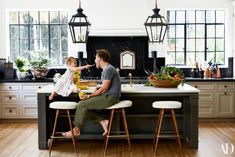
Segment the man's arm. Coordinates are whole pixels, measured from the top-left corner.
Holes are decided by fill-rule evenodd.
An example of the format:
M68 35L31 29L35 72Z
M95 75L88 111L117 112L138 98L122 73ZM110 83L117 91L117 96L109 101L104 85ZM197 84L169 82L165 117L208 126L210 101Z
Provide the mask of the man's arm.
M100 88L90 95L89 94L88 98L96 96L98 96L104 93L110 88L111 84L111 80L103 80L102 85Z

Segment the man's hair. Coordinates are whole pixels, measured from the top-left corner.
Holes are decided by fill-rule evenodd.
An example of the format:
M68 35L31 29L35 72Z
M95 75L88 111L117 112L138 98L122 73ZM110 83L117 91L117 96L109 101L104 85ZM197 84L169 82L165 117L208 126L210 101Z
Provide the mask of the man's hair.
M105 62L109 62L111 57L110 52L108 50L104 49L97 49L96 51L96 55L100 58Z

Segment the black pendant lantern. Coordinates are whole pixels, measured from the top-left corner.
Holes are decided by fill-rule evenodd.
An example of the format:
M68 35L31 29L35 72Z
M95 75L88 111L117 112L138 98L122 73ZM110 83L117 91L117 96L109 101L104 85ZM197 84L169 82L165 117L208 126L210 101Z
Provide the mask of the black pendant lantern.
M153 43L162 43L164 39L166 33L167 27L168 29L167 24L165 18L159 14L160 9L158 8L157 7L157 0L155 2L155 8L153 10L154 14L152 16L148 16L148 17L144 24L146 29L147 34L149 38L149 41Z
M81 4L80 0L79 1L79 8L77 9L77 13L74 15L72 17L69 23L69 26L72 39L73 43L86 43L88 38L89 30L91 24L88 22L87 17L84 13L83 15L83 9L81 8Z

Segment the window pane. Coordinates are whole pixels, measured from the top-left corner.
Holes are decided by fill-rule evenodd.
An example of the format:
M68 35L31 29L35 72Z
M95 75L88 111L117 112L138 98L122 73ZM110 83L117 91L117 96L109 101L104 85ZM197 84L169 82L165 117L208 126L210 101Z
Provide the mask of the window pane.
M176 49L176 40L174 39L168 39L167 42L168 40L167 51L175 51Z
M215 39L207 39L207 46L208 50L206 51L215 51Z
M62 25L61 28L61 38L68 38L68 26L66 25Z
M215 56L215 52L208 52L207 55L207 61L212 61L214 64L215 59L214 61Z
M50 14L50 23L58 24L59 22L59 12L57 11L51 11Z
M196 33L196 37L199 38L205 38L205 25L196 25L196 31L195 29Z
M38 16L38 12L36 11L30 11L29 14L29 23L34 24L38 24L39 22Z
M187 34L187 38L195 38L195 32L196 34L195 29L195 25L186 25L187 27L186 28Z
M17 26L10 26L10 38L13 39L19 39L19 27Z
M61 47L63 52L67 52L68 50L68 43L67 39L63 39L61 42Z
M225 61L224 57L224 53L217 52L216 55L216 63L219 64L224 64L224 59Z
M24 11L20 11L19 13L20 21L19 20L20 24L28 24L29 23L28 16L28 12Z
M176 14L176 23L185 23L185 11L177 11Z
M216 25L216 37L222 37L223 39L224 36L224 32L225 34L224 29L224 25Z
M52 39L51 42L51 48L53 52L59 52L60 48L60 43L58 39Z
M176 25L176 37L179 38L179 37L184 38L184 26L182 25Z
M61 12L60 13L60 21L63 25L63 23L66 24L68 23L68 15L67 11L63 11Z
M199 63L204 63L205 57L205 53L203 52L196 52L196 59L195 60Z
M224 23L224 17L225 19L224 15L225 17L224 12L225 11L216 11L216 22L219 23Z
M30 25L30 33L29 31L30 35L30 39L38 39L40 36L39 37L40 31L39 27L40 29L39 25Z
M10 12L9 13L9 23L12 24L18 24L18 12L16 11L12 11Z
M187 56L186 61L187 59L186 63L188 63L185 65L189 65L193 67L194 65L195 59L196 61L195 57L195 53L193 52L187 52Z
M167 52L166 59L166 64L176 64L175 59L175 52Z
M41 25L41 31L40 38L43 39L48 39L49 35L48 25Z
M216 39L216 51L224 51L224 39Z
M196 23L205 23L205 11L196 11Z
M214 10L212 11L206 11L206 22L209 23L215 23L215 11Z
M42 39L41 42L41 48L47 50L49 50L49 44L48 39Z
M60 35L60 27L57 25L51 25L51 38L58 38Z
M10 51L13 52L19 52L19 40L14 40L16 39L10 41Z
M176 51L184 51L184 39L176 39Z
M168 34L167 32L168 38L172 38L175 37L175 25L170 25L168 31L167 29Z
M175 11L167 11L167 21L170 23L175 23Z
M176 64L184 64L184 53L180 52L177 52L176 59Z
M186 23L195 23L195 11L186 11Z
M20 51L22 55L22 52L26 52L27 51L28 53L28 44L29 46L28 40L20 40Z
M41 49L40 48L40 40L34 39L36 40L30 40L30 51L33 51Z
M51 55L54 56L52 58L52 62L54 65L58 65L60 61L60 54L53 51Z
M43 24L48 24L49 23L48 20L49 22L48 11L41 11L40 14L40 23Z
M195 39L188 39L187 42L187 50L185 51L195 51L196 50L195 45Z
M196 51L204 51L205 49L205 39L196 39Z
M20 26L20 38L23 39L28 39L28 26Z
M207 28L207 37L215 37L215 25L208 25Z

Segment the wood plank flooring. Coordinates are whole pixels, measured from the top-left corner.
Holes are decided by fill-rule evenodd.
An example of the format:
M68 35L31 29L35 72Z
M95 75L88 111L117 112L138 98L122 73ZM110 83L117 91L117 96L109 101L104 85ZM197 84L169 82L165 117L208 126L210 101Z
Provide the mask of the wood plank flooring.
M183 157L235 157L235 150L231 153L232 144L235 148L235 122L199 122L199 146L198 150L192 149L188 147L186 143L182 140L183 148ZM48 156L48 150L38 150L38 131L36 122L24 122L12 123L0 122L0 157L44 157ZM152 140L132 140L132 154L129 153L127 143L125 140L111 140L108 146L106 157L153 157L153 149ZM103 157L103 140L84 140L79 142L79 157ZM181 155L178 150L178 146L175 140L160 139L158 147L157 157L176 157ZM51 156L71 157L77 154L73 152L72 141L56 141L53 147ZM229 154L225 154L220 144L224 144L229 142L228 149ZM226 150L226 145L223 149Z

